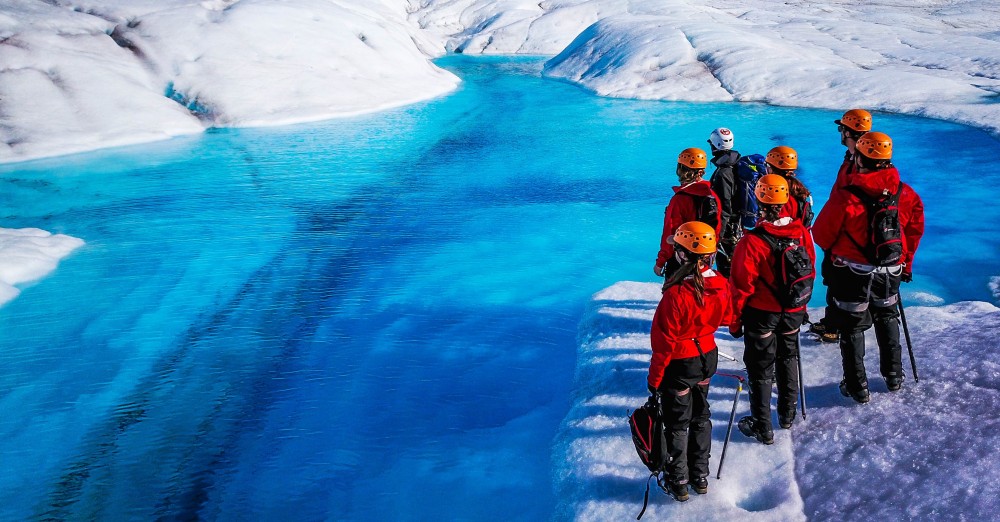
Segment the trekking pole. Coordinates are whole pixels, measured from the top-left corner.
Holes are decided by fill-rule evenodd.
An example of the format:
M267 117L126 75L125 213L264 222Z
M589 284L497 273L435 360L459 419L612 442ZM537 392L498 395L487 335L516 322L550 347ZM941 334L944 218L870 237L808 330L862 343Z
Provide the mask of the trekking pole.
M910 335L908 328L902 301L901 294L897 302L906 341L915 383L919 381L917 371Z
M802 355L800 349L797 359L798 367L799 387L799 391L801 399L801 405L802 417L804 421L806 418L806 398L804 381L802 369Z
M738 379L737 388L729 421L723 448L717 473L717 479L721 479L721 472L731 434L739 397L742 389L745 378L741 376L737 375L722 373L716 373L716 375Z

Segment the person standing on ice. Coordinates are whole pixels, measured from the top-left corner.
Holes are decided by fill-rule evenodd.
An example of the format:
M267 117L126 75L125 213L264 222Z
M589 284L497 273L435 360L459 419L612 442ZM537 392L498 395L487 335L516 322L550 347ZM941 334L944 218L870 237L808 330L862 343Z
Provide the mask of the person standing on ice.
M830 194L831 199L834 192L845 186L850 175L855 171L854 158L857 140L865 133L870 131L872 127L872 115L864 109L852 109L845 112L841 118L834 121L840 134L841 143L846 147L845 156ZM831 293L827 292L827 306L823 319L810 325L810 332L818 334L820 341L833 343L839 341L839 332L827 319L830 315L831 308L835 306L830 299ZM821 267L821 275L823 279L823 285L827 284L825 279L831 264L832 256L825 252Z
M679 154L675 171L680 185L673 188L674 194L666 208L659 252L654 267L654 274L668 278L680 265L674 257L674 248L669 240L680 225L690 221L700 221L710 225L718 237L721 226L719 219L719 211L721 204L718 197L712 190L710 184L702 179L707 165L707 157L704 151L698 148L687 148Z
M798 164L797 153L793 148L786 146L778 146L771 149L766 156L767 173L781 176L788 182L789 196L788 202L783 209L782 214L800 222L807 228L811 226L813 217L811 192L796 176Z
M742 233L739 216L734 216L733 199L736 195L736 168L741 156L739 152L734 149L734 135L730 129L722 127L714 129L707 140L710 145L712 157L711 162L716 168L710 179L711 188L719 198L720 204L719 216L720 220L720 236L718 252L716 259L717 269L720 274L728 278L730 274L731 259L736 244Z
M688 483L699 494L707 494L712 430L708 397L710 379L718 367L718 353L714 335L719 326L731 322L731 300L728 281L710 268L717 249L717 236L714 228L702 222L692 221L679 225L671 239L679 266L665 282L663 295L654 314L651 331L652 354L647 380L649 393L660 396L663 413L667 453L669 457L661 486L678 501L688 500Z
M924 231L923 203L916 192L900 180L900 175L891 162L893 147L891 138L882 132L869 132L858 138L854 158L855 170L848 178L845 186L836 190L820 213L813 231L815 242L833 257L827 278L834 308L829 309L831 322L840 331L840 345L844 377L840 384L841 393L863 404L870 400L866 371L864 366L865 346L864 332L874 326L880 357L880 371L890 392L902 388L904 379L899 338L898 309L900 281L911 281L913 259Z
M731 282L733 294L733 321L729 326L734 335L744 334L744 361L748 374L751 415L739 420L738 427L743 434L766 444L773 444L770 400L775 376L778 393L777 409L779 425L786 429L791 427L795 418L800 382L798 371L799 343L799 330L805 318L807 301L812 289L812 279L803 279L794 303L788 303L788 291L782 281L782 252L793 246L802 246L799 260L808 264L802 270L814 275L815 253L811 235L802 223L782 214L790 198L787 180L778 175L768 173L759 179L754 189L761 218L756 228L746 233L736 246Z

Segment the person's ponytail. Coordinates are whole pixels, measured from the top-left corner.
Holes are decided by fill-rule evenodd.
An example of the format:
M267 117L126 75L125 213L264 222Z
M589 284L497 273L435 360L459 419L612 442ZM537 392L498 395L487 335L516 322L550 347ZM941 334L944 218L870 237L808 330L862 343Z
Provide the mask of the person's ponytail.
M689 276L691 276L696 300L700 307L704 305L705 281L701 271L704 266L708 266L710 255L698 255L684 251L686 261L665 281L664 290L670 287L683 282Z
M785 177L789 187L789 194L797 199L802 200L809 198L811 194L807 187L799 180L793 176Z

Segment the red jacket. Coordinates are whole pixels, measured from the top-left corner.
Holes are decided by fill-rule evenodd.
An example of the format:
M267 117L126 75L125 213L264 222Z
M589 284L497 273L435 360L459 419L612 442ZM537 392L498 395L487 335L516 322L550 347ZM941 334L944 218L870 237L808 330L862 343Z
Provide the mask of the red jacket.
M817 245L835 255L857 263L868 264L866 257L856 244L865 245L869 242L869 221L865 204L845 187L835 191L820 213L812 230ZM911 188L901 181L895 166L883 170L866 173L856 172L848 176L847 186L857 186L873 197L886 190L893 192L902 183L899 205L899 217L903 242L904 273L911 273L914 255L924 231L924 217L922 200Z
M652 356L647 380L649 385L656 387L660 385L666 368L672 360L687 359L701 356L693 339L697 339L704 354L716 349L714 334L719 327L731 321L730 293L728 280L708 268L703 273L705 282L704 305L698 305L694 292L694 286L691 278L670 287L664 292L653 318L651 333Z
M777 287L776 261L769 245L764 239L752 233L746 233L737 244L734 252L731 271L731 279L734 319L738 320L746 306L769 312L782 313L782 308L780 302L772 289ZM761 222L758 226L763 227L766 232L778 237L797 239L806 250L815 267L816 258L813 241L808 231L800 221L793 220L789 223L780 225L768 222ZM804 310L805 306L784 311L793 312ZM733 322L733 330L738 325ZM788 220L783 218L778 223Z
M804 220L803 210L798 199L794 197L789 197L788 201L780 210L779 217L789 217L798 222L803 222Z
M668 243L667 239L672 237L677 228L685 222L697 220L698 209L695 202L700 202L701 197L710 195L715 198L721 215L722 205L721 201L711 188L710 182L702 180L680 187L673 187L674 194L665 210L664 224L661 236L661 244L656 263L656 267L663 267L667 261L674 253L673 245ZM721 216L715 228L717 237L721 237ZM691 196L698 196L697 200Z
M845 158L838 172L837 177L830 193L830 198L832 198L833 193L847 185L849 177L855 172L857 167L854 163L853 155L849 151L845 153Z

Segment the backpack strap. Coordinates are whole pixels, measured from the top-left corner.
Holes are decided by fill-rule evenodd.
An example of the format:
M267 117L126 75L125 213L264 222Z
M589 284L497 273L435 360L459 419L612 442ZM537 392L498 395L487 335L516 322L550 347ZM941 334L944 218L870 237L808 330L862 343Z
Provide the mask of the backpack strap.
M646 510L648 503L649 491L650 487L649 484L650 480L654 477L658 477L658 472L654 473L651 473L647 480L642 509L641 510L636 519L636 520L640 520L644 514Z

